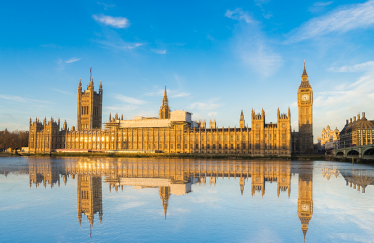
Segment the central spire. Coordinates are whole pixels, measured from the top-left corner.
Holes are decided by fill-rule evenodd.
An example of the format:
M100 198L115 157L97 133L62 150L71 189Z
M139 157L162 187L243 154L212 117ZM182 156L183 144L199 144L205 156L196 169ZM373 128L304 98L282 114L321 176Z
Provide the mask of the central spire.
M163 98L162 105L160 109L159 116L160 119L170 119L170 110L168 105L168 101L167 94L166 83L165 85L164 96Z
M304 58L304 68L302 76L308 76L307 71L306 73L305 60Z

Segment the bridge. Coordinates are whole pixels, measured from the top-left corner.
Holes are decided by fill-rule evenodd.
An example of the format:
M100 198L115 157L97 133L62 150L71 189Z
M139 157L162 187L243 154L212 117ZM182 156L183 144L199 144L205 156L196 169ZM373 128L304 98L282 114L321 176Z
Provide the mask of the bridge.
M350 147L342 148L334 150L335 159L336 158L344 158L363 159L374 159L374 144L368 144L370 145L365 145Z

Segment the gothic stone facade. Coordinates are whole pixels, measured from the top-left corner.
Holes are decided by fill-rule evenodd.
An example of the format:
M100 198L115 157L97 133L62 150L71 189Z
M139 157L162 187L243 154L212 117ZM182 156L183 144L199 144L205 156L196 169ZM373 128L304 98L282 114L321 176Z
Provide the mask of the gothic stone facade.
M313 149L313 127L312 114L313 94L304 65L302 80L298 93L299 117L299 132L291 134L291 116L289 108L287 114L281 114L278 108L277 115L277 123L266 123L264 110L257 114L252 109L251 116L251 127L245 126L244 115L241 111L239 122L239 128L218 128L215 121L209 121L209 128L206 128L206 122L194 122L191 118L191 113L183 111L170 111L166 89L164 95L158 118L150 117L136 117L132 120L125 120L116 114L113 118L109 115L109 121L105 124L105 128L101 130L102 102L103 89L101 83L98 94L94 90L94 84L91 78L87 90L82 92L81 81L78 86L77 129L73 128L69 130L65 121L63 130L59 130L59 124L54 121L40 123L37 118L35 122L30 121L30 139L29 143L30 153L47 153L62 149L66 151L143 151L161 151L165 153L199 153L222 154L247 154L255 156L289 156L293 153L306 153Z

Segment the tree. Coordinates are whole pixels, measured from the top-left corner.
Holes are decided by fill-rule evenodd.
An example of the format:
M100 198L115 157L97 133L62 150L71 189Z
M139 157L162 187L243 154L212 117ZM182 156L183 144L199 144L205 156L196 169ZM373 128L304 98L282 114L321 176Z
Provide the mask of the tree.
M5 150L10 147L13 149L24 147L28 147L28 142L29 132L27 131L20 131L16 130L12 132L10 132L6 129L2 131L0 131L0 149Z

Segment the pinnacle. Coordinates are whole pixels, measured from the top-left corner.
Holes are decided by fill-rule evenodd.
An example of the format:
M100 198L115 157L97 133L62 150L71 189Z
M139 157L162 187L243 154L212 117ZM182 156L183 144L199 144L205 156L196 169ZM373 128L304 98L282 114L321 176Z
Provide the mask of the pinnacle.
M304 68L302 76L308 76L308 73L307 75L305 64L305 59L304 61Z

